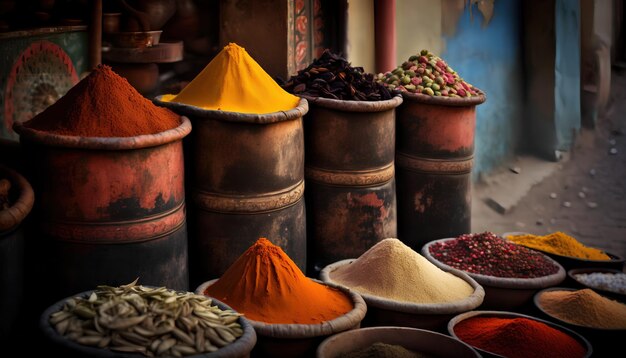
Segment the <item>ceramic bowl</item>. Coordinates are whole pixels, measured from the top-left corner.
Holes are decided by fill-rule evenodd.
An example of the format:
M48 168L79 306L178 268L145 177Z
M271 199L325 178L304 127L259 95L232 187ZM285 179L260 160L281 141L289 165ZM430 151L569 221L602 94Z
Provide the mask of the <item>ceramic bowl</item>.
M552 291L574 291L579 289L560 287L553 287L541 290L537 292L533 299L534 305L540 314L547 319L578 332L588 339L593 346L597 356L610 356L610 352L614 352L623 350L623 340L626 335L626 329L609 329L595 328L572 323L555 316L548 313L541 304L540 298L542 294Z
M531 247L531 249L542 252L553 259L558 262L567 270L579 268L597 267L598 268L607 268L620 270L624 269L625 259L615 254L604 251L603 252L609 256L611 260L591 260L568 256L560 255L537 249ZM510 236L525 235L530 234L526 232L506 232L501 235L502 238L506 239Z
M618 300L622 302L626 302L626 293L622 293L605 289L595 286L588 285L581 281L576 275L582 274L601 273L622 274L626 274L624 271L602 268L580 268L578 269L572 269L567 271L567 274L570 281L571 282L575 283L574 287L586 288L590 288L603 295L613 299Z
M451 319L447 326L448 332L454 338L461 340L457 335L455 331L455 326L462 321L474 317L482 317L515 318L526 318L541 322L551 327L562 331L578 341L582 346L586 348L586 355L583 357L591 357L594 352L592 345L585 337L571 329L555 323L535 317L519 313L506 311L499 311L482 310L478 311L472 311L460 314ZM472 346L484 357L502 357L501 355Z
M113 46L123 48L142 48L155 46L159 44L162 31L158 30L156 31L148 31L126 32L108 33L107 37Z
M463 271L452 269L447 271L464 280L474 288L474 292L466 298L455 302L423 304L399 301L364 293L360 293L367 305L368 309L363 324L365 326L394 326L409 327L439 331L445 331L446 324L452 317L460 313L472 310L478 307L482 304L485 294L483 287ZM352 263L356 259L346 259L327 266L320 273L320 277L323 282L345 287L339 283L333 280L333 273L341 267Z
M485 291L485 297L479 309L511 310L519 308L526 305L531 305L534 294L541 289L558 285L566 278L566 271L559 263L545 255L546 260L550 261L558 267L558 271L553 274L545 276L533 278L514 278L490 276L463 271L481 285ZM450 271L455 269L440 261L433 257L430 253L429 248L436 243L454 240L456 238L447 238L429 242L424 245L422 249L421 254L434 264L444 270Z
M361 322L365 316L367 311L366 303L360 295L345 288L313 279L318 283L339 289L351 298L354 305L353 309L345 314L332 320L318 324L273 324L247 319L257 333L257 343L252 352L252 356L265 357L310 357L314 356L319 344L325 339L335 334L345 331L360 328ZM203 294L207 288L218 280L214 279L203 283L196 289L195 294Z
M377 342L401 346L409 350L431 356L446 358L482 357L479 353L469 345L453 337L432 331L414 328L386 326L357 329L340 333L326 339L318 346L316 358L335 358L345 354L364 349Z
M89 290L63 299L50 306L44 311L40 317L39 327L46 339L51 342L55 350L59 351L53 356L72 357L129 358L136 358L147 357L139 353L126 353L118 352L107 349L88 346L80 344L59 334L49 321L51 315L56 312L60 311L69 299L75 297L89 297L93 290ZM248 357L256 343L257 337L254 329L248 320L243 317L239 317L238 322L242 327L244 331L243 335L228 345L212 353L185 356L188 358L205 358L212 357L216 358L237 357ZM227 305L213 298L213 304L222 309L232 309Z

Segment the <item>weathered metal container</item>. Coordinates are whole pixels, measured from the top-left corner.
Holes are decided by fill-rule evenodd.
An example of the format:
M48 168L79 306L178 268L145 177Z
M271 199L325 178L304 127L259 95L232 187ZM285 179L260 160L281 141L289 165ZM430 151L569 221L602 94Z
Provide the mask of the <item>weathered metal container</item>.
M22 224L30 213L34 202L34 193L30 184L22 175L10 168L0 165L0 179L7 179L12 185L9 193L10 205L7 209L0 208L0 285L1 289L0 297L0 343L8 340L10 334L17 325L16 322L23 298L24 276L24 242Z
M133 281L137 276L142 284L166 287L181 290L188 290L188 256L185 203L183 139L191 130L191 122L183 116L179 127L156 134L114 138L66 136L30 129L18 123L13 127L19 134L30 179L38 198L33 213L37 235L30 240L33 245L32 251L28 251L30 266L39 266L31 279L38 281L37 292L46 292L46 299L51 301L90 289L102 284L119 285Z
M449 237L454 237L471 231L471 172L473 164L475 120L475 107L487 99L481 91L479 96L467 98L434 97L404 92L403 96L404 102L397 110L396 176L398 203L398 238L417 252L428 241Z
M153 102L190 118L194 127L188 143L189 183L191 187L187 194L193 205L190 212L191 279L194 284L205 281L211 277L220 277L236 259L260 237L265 237L283 249L303 271L306 266L306 223L304 197L304 143L302 118L308 111L307 101L302 99L297 107L287 111L256 115L205 109L173 102L162 102L158 96Z
M326 265L339 260L358 257L377 242L397 235L394 169L395 141L395 110L402 102L402 97L397 96L389 100L381 101L349 101L320 98L309 98L310 109L304 120L306 157L305 164L308 241L310 251L308 273L313 277Z

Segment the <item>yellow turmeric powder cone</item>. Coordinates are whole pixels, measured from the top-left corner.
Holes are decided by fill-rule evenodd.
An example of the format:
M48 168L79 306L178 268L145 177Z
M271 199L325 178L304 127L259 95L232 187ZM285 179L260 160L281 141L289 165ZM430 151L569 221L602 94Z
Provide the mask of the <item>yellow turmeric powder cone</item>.
M217 110L253 114L264 114L293 109L298 105L300 99L282 89L260 65L241 47L234 43L229 43L178 95L167 94L160 99L165 102L176 102L194 106L209 110Z

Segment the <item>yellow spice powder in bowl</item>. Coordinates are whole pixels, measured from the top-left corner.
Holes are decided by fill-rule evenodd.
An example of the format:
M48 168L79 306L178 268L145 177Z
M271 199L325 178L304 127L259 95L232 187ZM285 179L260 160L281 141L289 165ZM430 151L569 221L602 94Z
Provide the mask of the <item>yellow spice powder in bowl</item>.
M456 314L474 309L482 303L485 294L483 289L477 282L461 271L455 270L445 271L439 268L396 238L388 238L379 242L358 258L339 261L324 268L320 275L322 281L345 287L360 294L368 306L368 311L363 322L363 326L405 326L425 329L444 330L448 320Z
M624 265L625 260L618 256L595 247L588 246L574 237L562 232L558 231L545 235L535 235L524 232L511 232L503 233L502 237L517 244L542 252L546 254L558 262L567 270L579 268L592 267L610 268L622 270Z

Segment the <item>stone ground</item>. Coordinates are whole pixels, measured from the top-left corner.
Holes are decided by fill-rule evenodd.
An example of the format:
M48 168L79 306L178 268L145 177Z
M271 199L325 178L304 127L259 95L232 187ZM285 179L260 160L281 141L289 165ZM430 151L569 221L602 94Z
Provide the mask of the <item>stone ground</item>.
M601 248L610 253L626 258L626 71L614 70L612 76L612 93L606 114L598 120L595 129L583 129L572 148L561 161L553 163L521 156L473 187L472 232L492 231L498 233L510 231L523 231L535 234L544 234L556 231L563 231L587 245ZM519 169L519 174L514 173L510 168Z

